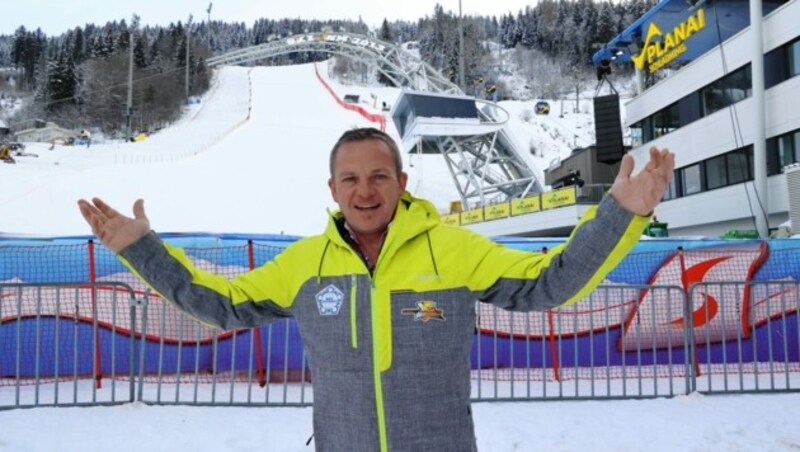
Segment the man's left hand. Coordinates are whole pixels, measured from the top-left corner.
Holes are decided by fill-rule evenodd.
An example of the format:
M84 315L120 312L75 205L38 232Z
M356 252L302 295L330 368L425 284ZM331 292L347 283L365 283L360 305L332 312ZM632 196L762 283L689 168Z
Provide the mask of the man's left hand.
M625 209L638 215L649 216L663 196L673 175L675 160L674 154L667 149L659 150L653 146L650 150L650 160L646 165L637 175L633 176L634 160L629 154L624 155L621 164L619 173L610 191L611 196Z

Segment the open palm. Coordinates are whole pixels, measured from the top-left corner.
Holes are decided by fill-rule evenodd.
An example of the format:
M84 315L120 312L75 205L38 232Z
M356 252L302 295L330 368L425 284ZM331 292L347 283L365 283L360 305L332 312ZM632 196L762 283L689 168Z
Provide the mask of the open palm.
M144 200L138 199L133 206L134 218L123 215L98 198L93 198L91 203L83 199L78 201L80 211L84 218L91 227L93 232L107 248L117 253L148 233L150 229L150 224L144 212Z
M634 160L628 153L622 159L619 173L610 191L611 195L622 207L631 212L639 215L646 216L650 214L662 198L672 177L675 163L675 156L667 149L658 150L654 146L650 151L650 160L646 165L637 175L633 176Z

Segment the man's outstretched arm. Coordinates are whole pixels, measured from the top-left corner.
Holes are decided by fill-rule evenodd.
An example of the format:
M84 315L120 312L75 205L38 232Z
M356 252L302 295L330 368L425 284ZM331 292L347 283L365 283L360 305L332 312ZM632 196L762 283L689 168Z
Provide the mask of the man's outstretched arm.
M95 234L105 246L117 254L122 261L141 279L165 298L196 319L226 329L258 326L266 322L291 315L287 309L292 300L285 294L285 279L276 263L272 262L230 280L224 276L206 272L196 267L182 250L163 243L151 229L141 199L133 203L134 218L123 215L98 198L93 198L91 203L85 200L78 200L80 211Z

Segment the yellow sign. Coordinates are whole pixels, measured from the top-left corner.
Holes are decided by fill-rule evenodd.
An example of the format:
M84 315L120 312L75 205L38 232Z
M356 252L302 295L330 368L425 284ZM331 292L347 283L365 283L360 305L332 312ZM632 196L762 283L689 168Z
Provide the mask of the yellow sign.
M569 205L576 204L576 193L574 187L570 187L562 189L542 194L542 209L550 209Z
M445 215L441 217L441 219L442 223L446 225L455 226L459 225L459 214L455 214Z
M541 210L540 199L539 195L535 195L535 196L512 200L511 203L511 215L515 216L528 213L540 211Z
M502 203L504 204L491 205L485 207L485 220L491 220L509 217L510 213L510 203Z
M460 216L461 224L464 225L482 222L484 218L483 213L483 208L477 208L479 209L474 209L462 212L461 212Z
M686 40L699 31L705 28L706 24L704 10L699 8L696 14L677 25L671 32L664 34L654 22L650 23L645 41L641 52L632 58L637 68L641 70L647 69L652 73L663 67L687 51Z

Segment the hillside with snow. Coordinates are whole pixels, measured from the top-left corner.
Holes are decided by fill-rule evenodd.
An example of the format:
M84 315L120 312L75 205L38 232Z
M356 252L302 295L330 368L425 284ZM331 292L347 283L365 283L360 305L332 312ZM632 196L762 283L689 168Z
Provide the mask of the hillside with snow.
M144 198L154 229L163 232L211 232L317 234L325 225L326 209L335 207L327 187L329 150L340 134L348 128L373 125L357 114L343 109L317 78L314 64L274 67L226 67L216 72L211 88L198 104L189 105L182 120L140 142L107 141L94 143L89 147L27 143L26 156L17 157L17 164L0 166L0 233L44 236L86 234L88 230L74 205L77 199L98 196L127 211L136 198ZM499 104L510 113L509 130L539 178L554 159L568 155L573 147L585 146L593 142L590 101L582 100L578 106L553 101L550 115L534 115L532 101L506 101ZM459 195L440 155L404 155L410 191L432 200L442 211ZM318 70L340 98L347 94L359 94L363 107L378 114L383 101L392 106L400 93L399 89L373 86L343 85L327 77L327 65L322 63ZM399 139L391 119L386 130Z

